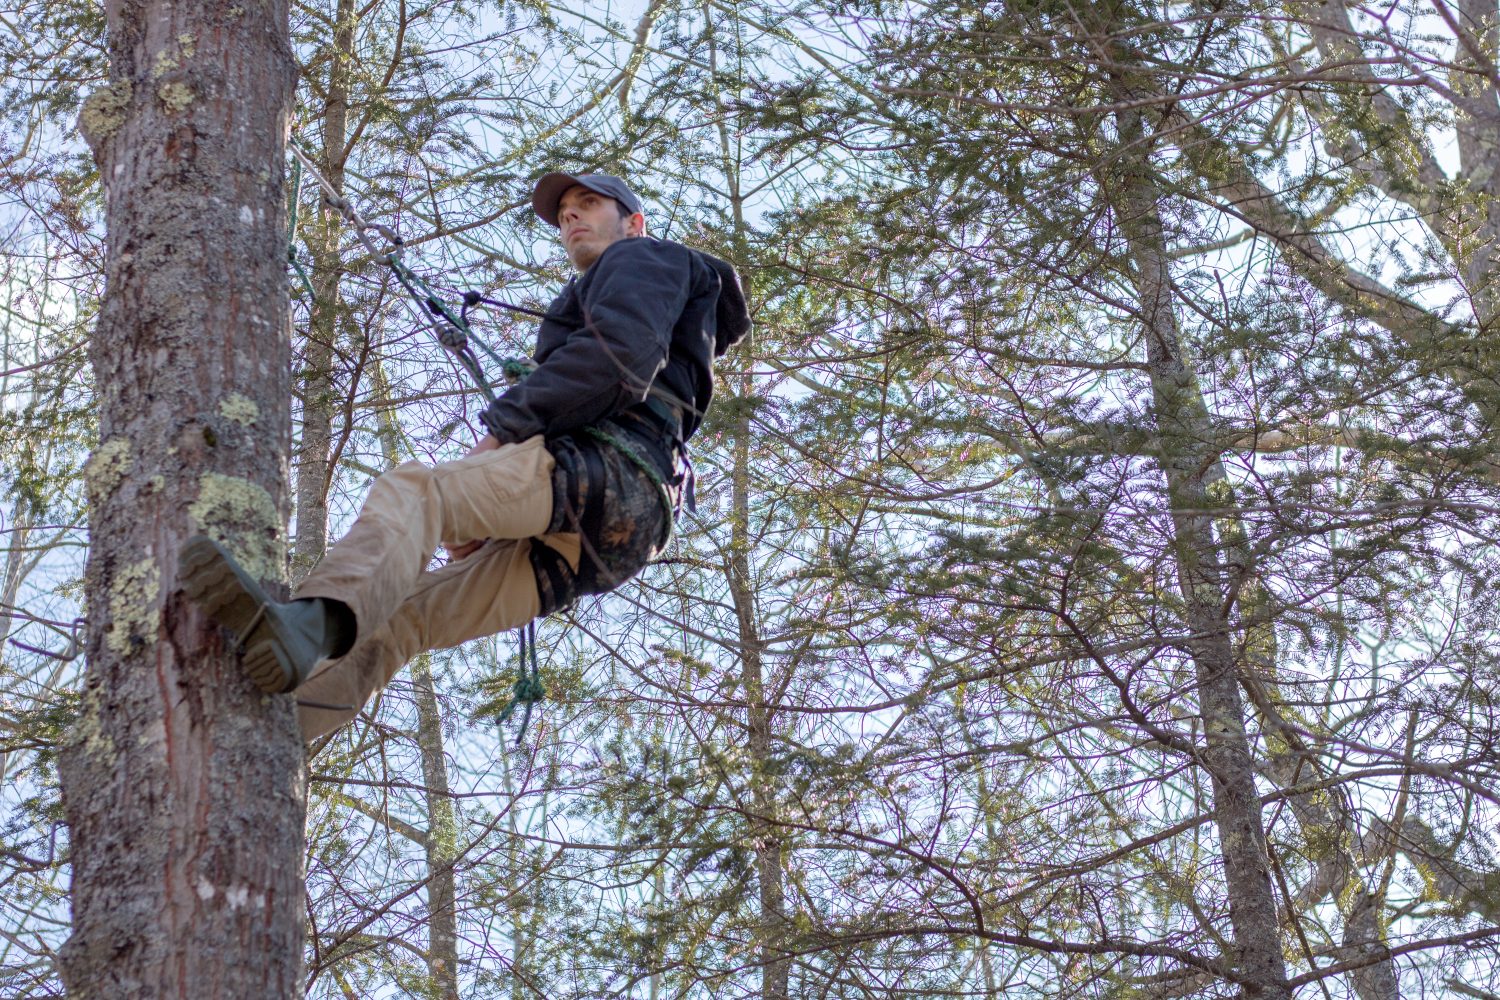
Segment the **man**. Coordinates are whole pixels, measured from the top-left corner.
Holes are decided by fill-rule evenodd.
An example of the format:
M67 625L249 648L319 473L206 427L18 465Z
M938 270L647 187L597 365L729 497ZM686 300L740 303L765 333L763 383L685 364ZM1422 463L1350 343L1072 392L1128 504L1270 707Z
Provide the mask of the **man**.
M534 371L480 414L488 433L463 459L430 467L411 461L378 478L352 530L332 548L288 602L269 601L256 581L219 545L201 534L189 540L179 557L182 588L216 621L234 632L249 676L266 692L297 691L304 736L309 739L337 728L415 655L514 627L567 606L580 595L607 592L638 572L666 542L684 481L685 443L697 428L712 395L711 361L749 333L750 321L738 280L730 266L698 251L647 236L640 202L622 179L608 175L548 173L535 186L531 205L558 233L577 275L551 305L539 328ZM451 560L435 571L425 569L440 544Z

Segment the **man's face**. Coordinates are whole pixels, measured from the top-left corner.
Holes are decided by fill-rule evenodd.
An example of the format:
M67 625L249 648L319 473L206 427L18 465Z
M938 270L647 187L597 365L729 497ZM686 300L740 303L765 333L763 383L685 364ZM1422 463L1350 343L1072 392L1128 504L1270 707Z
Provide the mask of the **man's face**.
M562 195L558 209L559 236L570 260L579 271L585 270L612 244L620 240L642 235L645 221L640 213L621 219L618 201L580 186L573 186Z

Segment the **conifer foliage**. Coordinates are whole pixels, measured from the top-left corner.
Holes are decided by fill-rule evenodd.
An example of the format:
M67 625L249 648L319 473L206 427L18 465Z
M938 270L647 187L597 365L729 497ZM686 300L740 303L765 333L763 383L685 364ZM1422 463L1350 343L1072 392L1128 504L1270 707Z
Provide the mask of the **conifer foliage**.
M574 5L326 2L217 11L35 0L2 20L0 468L0 987L8 996L139 995L530 997L1484 997L1500 994L1496 776L1496 358L1500 8L1473 0L1402 3L797 3ZM186 524L215 524L276 583L294 582L346 526L373 476L399 461L451 458L470 443L478 399L401 305L389 275L304 180L288 184L280 138L287 130L337 188L405 239L405 260L453 297L468 287L542 307L568 270L526 202L531 177L550 168L623 172L647 200L650 231L732 259L748 281L756 338L720 362L718 400L693 445L699 501L658 563L612 597L585 601L540 629L547 697L521 740L496 718L519 668L509 636L422 658L344 730L299 752L289 700L251 696L221 639L170 586ZM484 314L477 328L506 354L525 350L526 321Z

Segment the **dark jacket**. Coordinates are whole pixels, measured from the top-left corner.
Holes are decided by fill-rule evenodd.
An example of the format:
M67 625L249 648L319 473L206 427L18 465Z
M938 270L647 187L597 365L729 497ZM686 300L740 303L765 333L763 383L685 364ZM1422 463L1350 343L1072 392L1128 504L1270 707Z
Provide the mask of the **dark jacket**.
M538 433L552 439L642 407L649 394L679 409L683 442L696 430L713 394L712 360L748 334L751 324L739 280L727 263L670 241L642 237L621 240L608 247L596 262L564 288L541 323L534 358L539 366L522 382L511 388L480 415L480 420L501 443L518 442Z

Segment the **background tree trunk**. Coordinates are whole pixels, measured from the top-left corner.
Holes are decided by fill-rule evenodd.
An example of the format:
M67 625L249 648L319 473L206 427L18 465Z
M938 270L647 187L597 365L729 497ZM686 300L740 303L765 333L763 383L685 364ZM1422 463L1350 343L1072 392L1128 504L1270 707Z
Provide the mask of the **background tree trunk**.
M332 386L338 323L341 311L340 287L343 265L339 248L343 217L321 198L316 227L309 243L312 249L312 302L304 363L301 370L302 424L296 467L296 534L292 563L293 582L304 580L326 552L333 416L339 403ZM330 69L322 117L322 154L319 172L338 192L344 190L350 94L356 12L351 0L341 0L337 7L333 43L328 55Z
M1175 532L1174 551L1185 620L1195 638L1187 644L1194 663L1203 728L1201 764L1210 776L1238 967L1246 977L1246 996L1290 999L1258 790L1248 736L1225 593L1227 571L1213 527L1211 484L1225 480L1220 456L1211 450L1212 434L1196 376L1186 362L1175 316L1162 222L1145 159L1133 153L1147 142L1139 114L1129 110L1115 117L1128 152L1121 155L1125 175L1120 210L1136 273L1137 289L1163 469ZM1123 99L1138 96L1122 85L1117 91Z
M82 712L59 764L71 837L73 933L60 962L71 994L113 997L291 996L301 993L303 775L291 699L261 696L238 669L232 641L177 592L175 560L183 539L200 531L223 541L273 590L285 577L285 484L289 434L289 348L283 196L284 144L294 76L286 7L279 3L223 7L153 3L107 5L111 78L84 105L79 124L98 160L107 200L107 290L90 354L98 390L99 444L87 468L91 535L86 584L86 677Z
M429 818L424 846L429 875L427 888L428 910L428 938L427 963L432 995L447 1000L459 998L458 981L456 890L454 867L457 844L457 822L450 793L443 743L441 715L431 670L430 657L422 655L410 665L418 719L416 737L421 760L425 797Z

